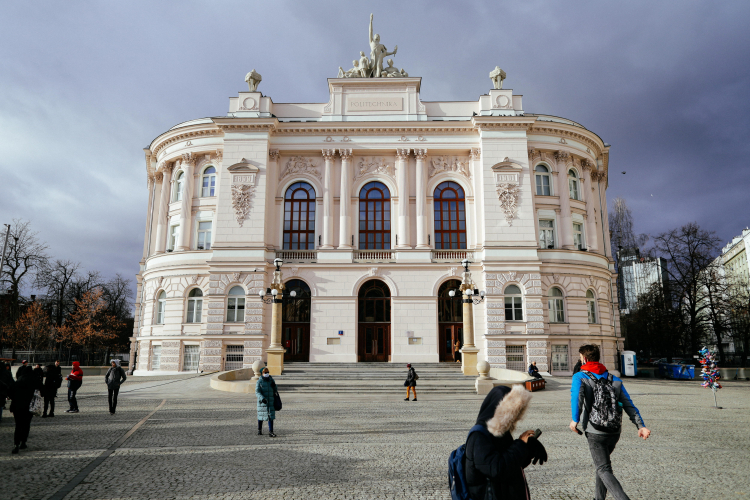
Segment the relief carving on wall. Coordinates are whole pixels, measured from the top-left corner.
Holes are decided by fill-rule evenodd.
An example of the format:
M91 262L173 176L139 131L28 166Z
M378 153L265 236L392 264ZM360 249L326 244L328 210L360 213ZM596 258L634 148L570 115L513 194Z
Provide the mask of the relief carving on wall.
M311 159L300 156L296 156L289 159L284 169L280 174L279 180L281 180L290 175L302 173L312 175L322 181L322 175L318 169L316 163Z
M470 179L471 175L469 168L469 162L468 158L464 158L443 156L438 156L431 159L430 164L429 177L432 177L437 174L444 172L453 172L461 174Z
M236 220L241 228L250 211L252 197L254 190L254 186L247 184L233 184L231 188L232 194L232 207L234 208Z
M370 158L364 157L359 162L355 177L357 179L369 173L389 175L392 179L395 175L395 169L393 165L388 163L382 158Z
M516 217L518 210L518 206L519 188L518 184L510 183L502 183L497 186L497 190L501 207L505 213L505 218L509 226L512 226L513 219Z

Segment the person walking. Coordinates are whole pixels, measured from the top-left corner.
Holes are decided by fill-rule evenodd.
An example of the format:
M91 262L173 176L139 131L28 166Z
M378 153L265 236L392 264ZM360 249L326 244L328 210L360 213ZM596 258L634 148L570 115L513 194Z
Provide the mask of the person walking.
M14 382L10 364L5 362L0 362L0 421L2 418L2 413L6 406L6 399L12 395L12 389Z
M457 362L461 362L461 354L460 350L461 348L461 344L460 340L457 339L454 345L453 346L454 356L454 360Z
M46 365L46 371L43 390L42 392L44 397L44 408L42 418L54 417L55 401L59 387L61 386L62 380L61 370L59 360L57 360L53 364Z
M29 410L35 391L41 389L41 384L31 369L23 371L12 387L10 411L13 413L15 422L14 443L12 454L18 454L20 449L26 449L33 414Z
M127 377L124 371L120 365L120 360L114 359L111 362L111 366L105 376L105 380L108 390L109 411L111 415L115 414L120 385L126 381Z
M542 379L544 378L540 375L539 370L536 365L536 362L533 362L529 365L528 370L528 374L536 379Z
M514 385L513 389L503 386L494 387L486 397L481 406L475 424L486 428L481 432L471 432L466 442L465 461L465 472L469 495L472 500L496 499L511 500L526 500L530 499L528 487L523 470L532 462L542 464L548 460L545 448L534 436L534 431L530 430L524 431L517 439L513 439L512 433L518 421L522 419L531 400L531 394L520 385Z
M68 400L70 407L65 413L79 413L79 410L76 397L77 390L81 387L82 384L83 374L78 361L74 361L71 373L65 378L68 382Z
M275 417L274 396L276 389L276 385L274 380L270 375L268 368L264 367L262 371L262 375L256 383L257 410L258 430L258 435L262 435L262 431L263 421L268 421L269 437L277 437L273 430Z
M638 410L632 402L621 380L608 373L607 369L600 361L600 351L598 345L584 345L579 349L580 359L582 363L581 370L573 376L571 390L571 402L572 420L569 427L572 431L581 434L577 427L580 422L588 442L589 449L596 469L595 500L604 500L608 492L617 500L629 500L613 472L610 457L620 437L622 414L623 409L638 430L638 436L645 440L649 438L651 432L646 427Z
M417 401L416 386L416 380L419 378L411 364L409 363L407 366L407 376L406 380L403 385L407 387L407 391L405 401L409 401L409 397L410 391L413 391L413 397L412 401Z

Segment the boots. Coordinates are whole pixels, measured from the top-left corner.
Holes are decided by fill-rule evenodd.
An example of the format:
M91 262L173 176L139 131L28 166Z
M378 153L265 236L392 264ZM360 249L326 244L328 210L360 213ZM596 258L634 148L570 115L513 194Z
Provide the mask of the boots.
M17 444L12 450L12 454L18 454L19 452L19 447Z

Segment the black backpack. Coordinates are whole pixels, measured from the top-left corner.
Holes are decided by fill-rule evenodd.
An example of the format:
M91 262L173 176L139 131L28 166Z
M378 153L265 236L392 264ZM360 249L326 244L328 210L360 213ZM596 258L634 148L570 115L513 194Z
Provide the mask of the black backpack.
M620 431L622 419L620 408L618 404L618 395L613 383L613 376L609 373L607 377L598 378L590 372L583 371L592 381L593 399L589 413L588 423L595 429L601 432L614 433Z

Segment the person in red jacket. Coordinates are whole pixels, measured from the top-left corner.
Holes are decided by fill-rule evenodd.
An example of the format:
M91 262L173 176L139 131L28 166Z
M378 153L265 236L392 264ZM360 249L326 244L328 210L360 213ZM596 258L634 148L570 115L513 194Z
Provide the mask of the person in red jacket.
M70 409L65 411L68 413L78 413L79 411L76 397L76 393L82 384L83 372L80 367L80 363L77 361L72 362L73 368L70 374L66 379L68 382L68 401L70 405Z

